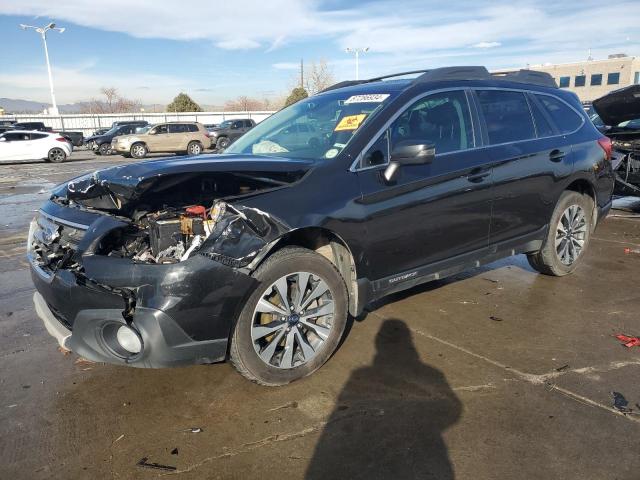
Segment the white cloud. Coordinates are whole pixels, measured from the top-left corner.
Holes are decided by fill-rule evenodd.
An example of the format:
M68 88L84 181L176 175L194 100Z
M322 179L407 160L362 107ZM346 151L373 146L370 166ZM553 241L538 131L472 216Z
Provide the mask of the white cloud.
M472 48L476 48L485 49L494 48L498 47L502 45L500 42L489 42L483 41L472 45Z
M61 104L100 97L100 87L116 87L122 95L146 102L168 101L181 90L188 90L190 85L184 79L167 75L159 75L143 73L139 74L134 73L124 76L102 72L96 73L87 70L86 65L82 65L78 67L58 67L54 66L52 70L57 101ZM31 68L25 71L10 73L6 70L0 71L0 91L6 92L10 91L13 98L26 98L49 103L49 86L45 66Z
M73 28L73 24L97 29L124 33L134 37L208 41L223 51L254 51L242 68L254 68L253 74L234 78L235 69L227 69L214 79L193 80L184 72L154 76L130 70L125 74L100 71L97 65L54 70L56 90L74 100L92 96L101 85L116 85L126 95L153 95L156 102L171 99L176 90L214 86L219 95L232 96L243 89L249 94L255 89L276 89L287 80L283 78L299 68L298 63L285 61L299 59L300 51L289 57L281 55L289 48L305 45L305 60L326 56L339 80L354 76L354 58L344 53L344 47L370 47L370 51L360 57L360 74L364 77L400 71L456 64L483 64L490 68L512 67L547 62L577 61L585 57L590 46L596 59L613 52L640 53L640 39L637 33L637 20L640 16L640 2L636 0L618 0L614 8L625 13L615 17L615 26L602 35L603 19L611 18L611 6L598 0L585 0L572 4L520 0L458 1L454 4L432 0L378 0L353 7L338 7L350 3L331 0L245 0L241 3L193 0L179 4L154 0L66 0L62 2L47 0L24 0L9 2L0 0L0 15L7 14L53 18L62 26ZM39 70L25 70L19 73L7 68L0 70L0 91L25 92L24 96L41 98L47 91L46 74ZM152 87L149 91L135 87L141 85Z
M300 68L300 64L295 62L279 62L281 63L276 63L272 64L272 67L279 70L297 70Z

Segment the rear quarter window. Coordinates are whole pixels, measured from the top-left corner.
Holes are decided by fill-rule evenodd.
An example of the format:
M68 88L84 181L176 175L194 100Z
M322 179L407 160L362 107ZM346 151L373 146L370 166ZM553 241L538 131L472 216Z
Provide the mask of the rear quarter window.
M550 116L561 134L567 134L575 131L582 125L583 121L582 117L564 102L554 97L547 95L535 95Z
M187 124L187 128L189 132L198 132L199 130L197 125L195 124Z
M524 93L513 91L489 90L478 90L476 92L487 129L489 141L492 145L532 139L536 138L536 134L532 116Z

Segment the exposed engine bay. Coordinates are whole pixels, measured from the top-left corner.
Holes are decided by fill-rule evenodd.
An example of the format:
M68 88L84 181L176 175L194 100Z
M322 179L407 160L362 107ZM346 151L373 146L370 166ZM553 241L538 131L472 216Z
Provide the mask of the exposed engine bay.
M101 242L98 253L119 257L130 258L137 262L167 264L186 260L201 247L213 232L215 226L225 214L227 209L227 203L220 201L208 208L201 205L195 205L182 208L168 208L144 215L128 228L114 231Z
M86 232L55 221L42 214L34 222L30 246L34 259L41 268L54 272L61 268L81 271L80 255L91 254L129 259L136 263L155 264L170 264L184 261L198 253L231 267L243 267L249 264L265 245L288 231L287 227L266 212L242 205L242 200L262 192L282 188L301 178L305 170L217 172L174 172L145 176L139 172L129 173L140 166L133 165L126 170L116 168L97 172L76 179L54 190L51 202L62 206L105 215L113 226L94 241L88 251L82 251L81 241Z
M612 144L614 152L613 167L616 174L616 186L615 193L625 195L640 195L640 130L622 131L615 131L618 129L612 129L605 134L612 139Z
M616 184L614 193L624 195L640 195L640 129L637 122L640 117L640 85L632 85L611 92L593 101L593 107L600 118L602 125L598 127L601 132L612 140L612 145L614 153L612 160L612 166L616 174Z

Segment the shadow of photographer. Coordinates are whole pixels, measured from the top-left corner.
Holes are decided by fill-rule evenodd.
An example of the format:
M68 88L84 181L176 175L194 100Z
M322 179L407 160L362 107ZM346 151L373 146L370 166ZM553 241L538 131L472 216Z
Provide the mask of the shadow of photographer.
M319 440L306 474L307 479L324 479L385 478L396 479L413 478L454 479L454 474L442 433L458 421L463 406L440 371L421 362L412 340L411 333L403 321L390 319L384 322L376 337L376 354L372 365L358 369L352 374L340 394L335 408Z

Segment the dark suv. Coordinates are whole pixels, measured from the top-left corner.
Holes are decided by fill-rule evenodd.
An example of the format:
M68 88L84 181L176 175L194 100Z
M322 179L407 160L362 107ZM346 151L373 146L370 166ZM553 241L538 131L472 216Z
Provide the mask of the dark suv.
M255 121L251 119L234 119L224 121L219 125L208 130L212 141L212 147L222 150L226 149L232 143L256 125Z
M86 147L101 155L107 155L111 153L111 143L114 138L119 136L135 134L139 128L144 128L150 124L146 121L121 121L112 123L112 128L103 133L86 138L85 141Z
M331 356L341 340L349 315L359 316L366 305L382 296L522 252L537 271L557 277L571 273L581 262L595 226L610 210L613 178L610 162L611 144L590 122L574 94L558 89L550 76L529 70L497 77L478 66L427 70L415 79L379 79L341 83L272 115L234 143L224 155L150 161L114 167L77 178L57 188L32 223L28 252L37 291L34 296L36 311L60 344L91 360L142 367L159 367L230 360L245 377L263 384L281 385L311 374ZM318 135L303 142L288 142L285 133L292 125L308 125Z

